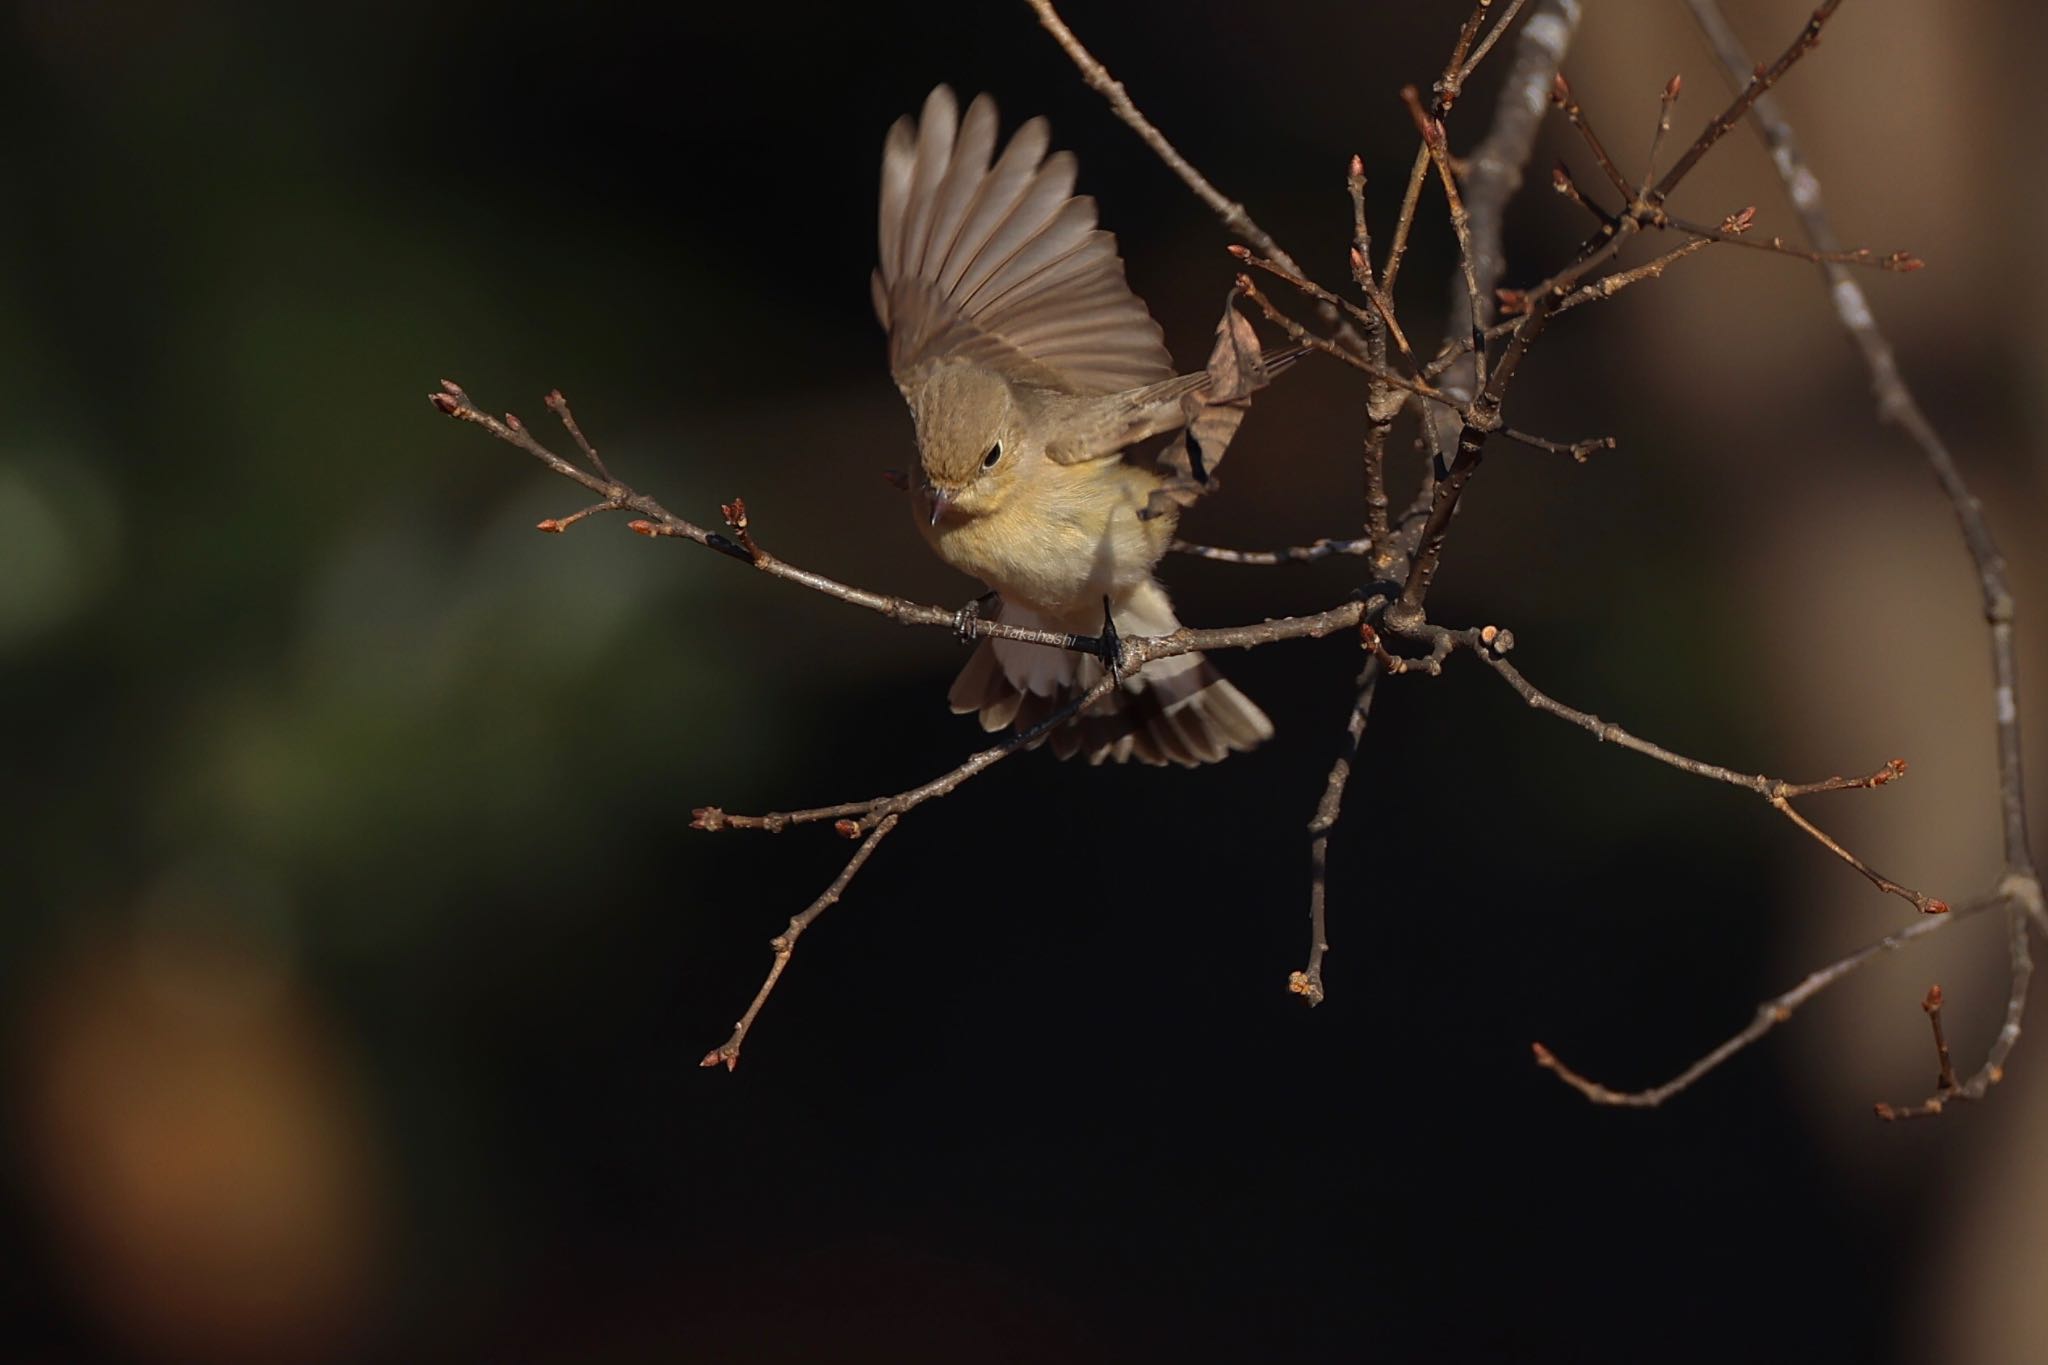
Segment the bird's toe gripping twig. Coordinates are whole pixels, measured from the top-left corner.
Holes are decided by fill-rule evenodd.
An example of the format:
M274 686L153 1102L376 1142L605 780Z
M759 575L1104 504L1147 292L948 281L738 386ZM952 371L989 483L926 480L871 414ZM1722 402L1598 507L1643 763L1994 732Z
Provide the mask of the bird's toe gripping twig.
M1121 685L1126 675L1127 659L1126 652L1114 622L1109 599L1105 594L1103 598L1104 619L1098 638L1098 655L1104 667L1117 684Z
M959 609L954 618L954 631L959 642L964 645L974 643L977 637L973 627L991 605L999 601L999 595L992 591L971 600Z

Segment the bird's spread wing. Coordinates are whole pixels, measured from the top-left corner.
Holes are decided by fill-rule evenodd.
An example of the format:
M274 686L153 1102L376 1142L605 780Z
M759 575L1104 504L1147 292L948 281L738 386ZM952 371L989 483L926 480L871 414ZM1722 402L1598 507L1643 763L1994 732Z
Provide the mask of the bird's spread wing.
M906 389L920 368L941 359L986 364L1014 380L1081 393L1108 393L1158 383L1174 373L1160 328L1127 284L1113 233L1097 228L1094 200L1072 195L1076 161L1069 152L1049 155L1045 120L1028 121L996 157L996 110L989 96L978 96L961 117L952 91L942 84L931 93L918 120L900 119L887 135L882 168L879 225L880 264L872 280L875 309L889 335L891 371Z

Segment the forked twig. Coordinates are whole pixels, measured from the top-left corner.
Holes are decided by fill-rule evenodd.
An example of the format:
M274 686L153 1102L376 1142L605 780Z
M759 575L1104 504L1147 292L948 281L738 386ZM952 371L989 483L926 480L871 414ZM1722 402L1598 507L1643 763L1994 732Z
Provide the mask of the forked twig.
M723 1065L730 1071L736 1068L743 1043L766 1002L792 959L796 943L806 929L827 909L836 902L881 842L897 825L899 817L891 814L876 824L832 883L803 911L791 919L786 929L771 941L772 963L762 984L726 1042L706 1054L699 1062L704 1067Z
M1610 1107L1655 1108L1684 1091L1791 1018L1801 1006L1869 962L1998 904L1995 900L1963 905L1947 916L1923 919L1810 973L1790 990L1758 1005L1750 1024L1662 1084L1636 1091L1617 1090L1592 1080L1566 1065L1541 1042L1530 1045L1536 1062L1590 1101Z
M1883 787L1904 776L1908 766L1903 759L1893 759L1870 773L1795 783L1761 774L1746 773L1677 753L1591 713L1563 704L1531 683L1505 656L1514 643L1513 634L1489 627L1482 630L1452 630L1429 623L1401 633L1445 647L1461 646L1492 668L1527 705L1585 730L1599 740L1636 752L1684 773L1750 791L1882 891L1905 900L1924 914L1945 915L1951 911L1947 902L1886 878L1819 828L1792 805L1793 801L1816 794Z

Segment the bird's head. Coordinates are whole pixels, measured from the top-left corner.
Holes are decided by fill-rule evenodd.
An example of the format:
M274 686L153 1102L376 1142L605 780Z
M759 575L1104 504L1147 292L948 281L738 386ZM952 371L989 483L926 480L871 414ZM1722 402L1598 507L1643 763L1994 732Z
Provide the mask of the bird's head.
M935 527L949 519L984 516L998 509L1016 486L1029 440L1012 385L998 373L980 366L949 365L928 376L911 397L920 448L922 477L917 483L921 514Z

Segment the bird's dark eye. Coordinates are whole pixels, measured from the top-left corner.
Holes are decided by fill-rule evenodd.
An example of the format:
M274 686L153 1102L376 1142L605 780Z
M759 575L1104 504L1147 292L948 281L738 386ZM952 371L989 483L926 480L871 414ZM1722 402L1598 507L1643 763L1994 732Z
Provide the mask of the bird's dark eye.
M997 441L987 452L980 463L983 470L993 469L1000 460L1002 453L1001 443Z

